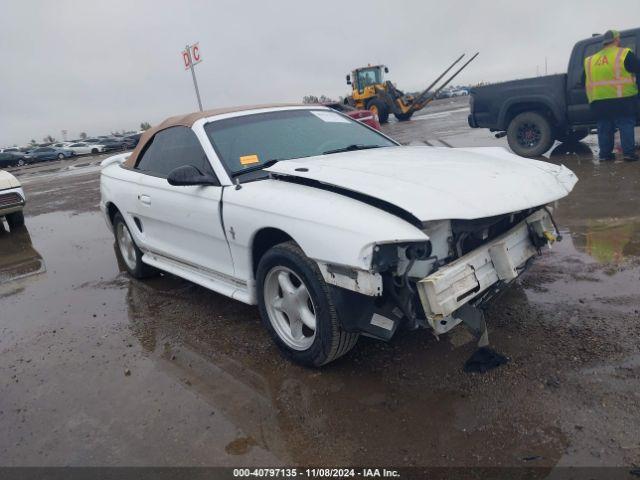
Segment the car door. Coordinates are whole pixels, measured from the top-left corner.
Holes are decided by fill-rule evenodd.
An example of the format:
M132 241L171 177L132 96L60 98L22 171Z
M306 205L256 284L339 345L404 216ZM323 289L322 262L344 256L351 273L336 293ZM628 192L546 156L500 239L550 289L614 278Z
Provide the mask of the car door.
M37 148L34 152L34 158L38 159L39 160L46 160L49 158L50 152L51 149L49 149L45 147Z
M142 240L147 248L168 258L215 273L233 276L234 270L229 247L221 221L221 201L223 188L219 186L173 186L168 183L167 176L175 168L186 165L193 165L203 173L215 176L201 145L193 131L187 127L177 126L159 131L145 148L135 168L141 173L135 210Z

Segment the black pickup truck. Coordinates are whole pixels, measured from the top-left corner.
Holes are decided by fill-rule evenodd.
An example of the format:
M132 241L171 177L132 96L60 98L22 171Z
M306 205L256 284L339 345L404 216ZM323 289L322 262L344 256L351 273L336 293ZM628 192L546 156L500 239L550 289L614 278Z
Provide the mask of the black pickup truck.
M578 141L587 136L596 123L589 107L583 81L584 59L602 48L602 35L595 35L590 38L580 41L574 46L568 65L567 73L511 81L472 88L470 92L470 114L468 118L469 125L473 128L487 128L501 136L507 135L509 145L514 152L521 156L532 157L541 155L551 148L555 140L562 142ZM621 45L638 53L640 45L640 28L621 31Z

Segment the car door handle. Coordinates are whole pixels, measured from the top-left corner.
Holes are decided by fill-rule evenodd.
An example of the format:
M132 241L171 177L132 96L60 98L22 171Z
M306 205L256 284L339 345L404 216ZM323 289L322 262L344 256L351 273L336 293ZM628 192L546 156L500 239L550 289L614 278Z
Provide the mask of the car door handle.
M151 197L148 195L147 195L141 194L143 195L138 195L138 198L140 202L146 205L150 205L151 203Z

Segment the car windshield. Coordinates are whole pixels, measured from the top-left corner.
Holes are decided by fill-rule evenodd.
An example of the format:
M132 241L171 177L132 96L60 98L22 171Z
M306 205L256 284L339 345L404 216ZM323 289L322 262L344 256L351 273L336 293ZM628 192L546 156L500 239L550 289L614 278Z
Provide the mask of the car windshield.
M312 110L300 109L246 115L216 121L206 124L204 128L218 156L232 175L255 169L268 163L279 161L360 149L396 146L394 142L357 122L336 112L328 110Z

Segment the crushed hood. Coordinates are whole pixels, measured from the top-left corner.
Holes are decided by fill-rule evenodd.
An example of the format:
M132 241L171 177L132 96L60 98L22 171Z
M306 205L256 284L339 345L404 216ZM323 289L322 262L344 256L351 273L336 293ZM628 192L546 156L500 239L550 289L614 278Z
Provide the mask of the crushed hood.
M508 213L546 204L564 197L572 190L577 180L574 173L562 165L522 158L500 147L476 148L391 147L386 147L283 161L265 169L276 174L307 179L373 197L401 208L422 221L446 219L473 219Z

